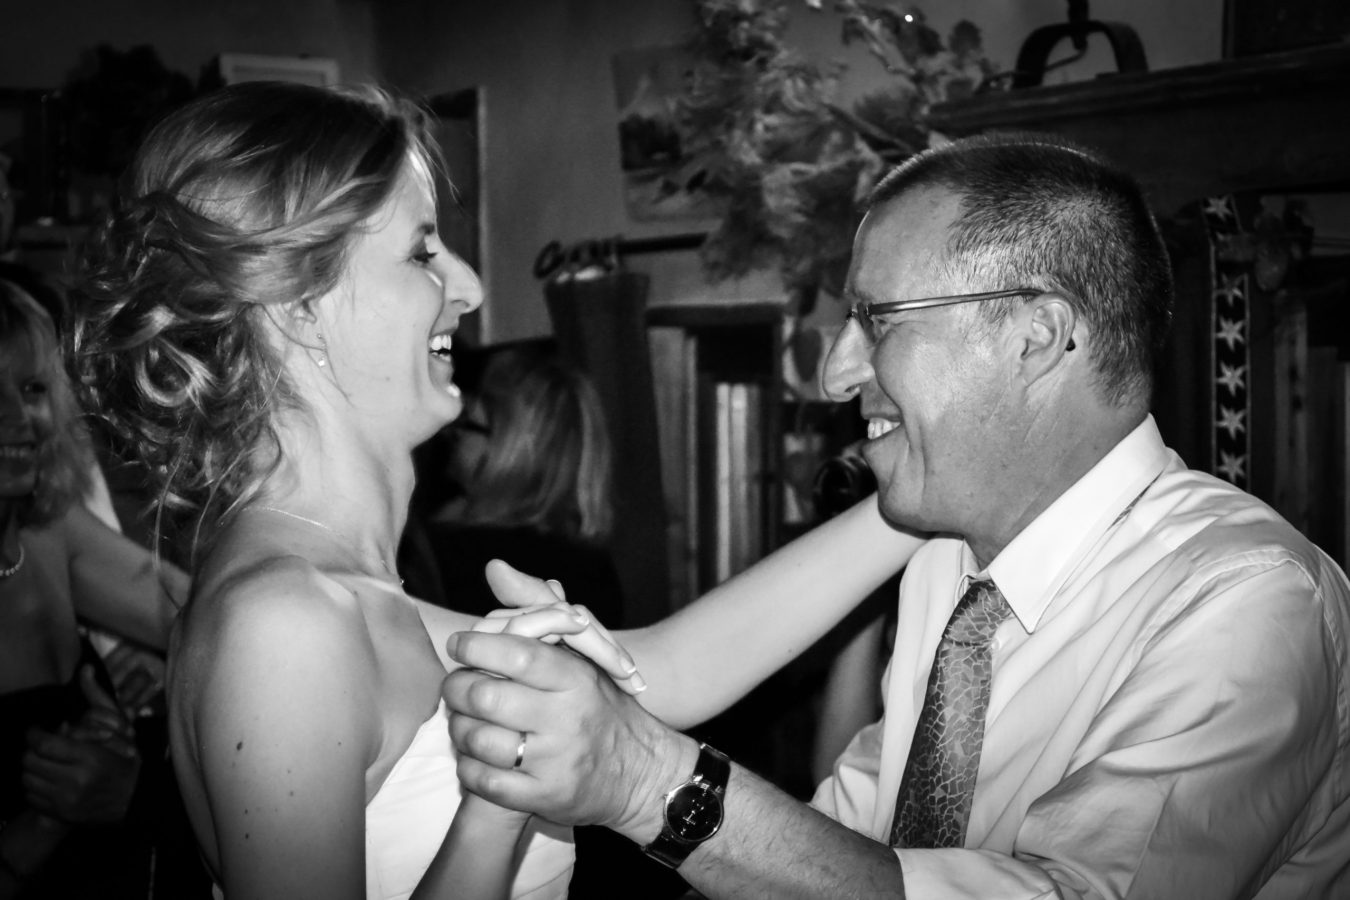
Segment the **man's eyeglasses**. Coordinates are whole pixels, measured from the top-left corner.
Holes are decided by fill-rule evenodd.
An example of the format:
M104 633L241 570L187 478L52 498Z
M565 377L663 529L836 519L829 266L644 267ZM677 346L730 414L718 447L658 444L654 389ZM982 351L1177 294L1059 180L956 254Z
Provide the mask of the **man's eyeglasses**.
M1008 290L872 303L855 303L849 311L848 317L858 322L864 334L871 343L877 343L885 333L885 327L877 317L904 311L936 307L1019 296L1026 297L1035 296L1044 292L1036 289L1014 289Z

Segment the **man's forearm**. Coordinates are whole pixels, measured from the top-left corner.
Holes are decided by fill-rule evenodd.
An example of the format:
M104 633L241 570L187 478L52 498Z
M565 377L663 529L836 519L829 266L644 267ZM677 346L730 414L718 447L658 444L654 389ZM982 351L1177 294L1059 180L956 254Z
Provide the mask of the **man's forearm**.
M708 898L761 898L881 897L903 899L905 895L900 864L892 849L842 825L782 791L734 762L724 801L724 820L719 832L695 849L679 868L679 874ZM664 793L688 778L697 756L697 742L681 734L661 751L668 761L652 771L663 771L669 784L644 788L645 801L630 821L618 830L643 847L657 837L661 828Z

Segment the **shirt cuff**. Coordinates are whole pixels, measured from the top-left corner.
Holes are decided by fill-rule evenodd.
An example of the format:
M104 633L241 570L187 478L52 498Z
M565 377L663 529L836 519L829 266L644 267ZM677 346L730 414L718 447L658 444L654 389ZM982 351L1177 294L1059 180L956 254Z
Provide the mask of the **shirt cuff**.
M1029 900L1076 896L1072 893L1061 893L1061 888L1042 869L995 851L956 849L895 849L903 874L906 896L916 898L943 898L947 900L984 900L993 896L1006 900Z

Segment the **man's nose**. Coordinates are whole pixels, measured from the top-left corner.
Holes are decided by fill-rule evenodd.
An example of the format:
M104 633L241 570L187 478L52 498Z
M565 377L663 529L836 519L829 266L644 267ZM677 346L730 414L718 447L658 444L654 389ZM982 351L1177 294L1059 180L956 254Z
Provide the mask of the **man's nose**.
M864 384L872 379L873 371L870 362L871 348L862 328L854 318L850 317L836 336L828 353L822 375L822 387L826 396L837 402L845 402L855 396Z

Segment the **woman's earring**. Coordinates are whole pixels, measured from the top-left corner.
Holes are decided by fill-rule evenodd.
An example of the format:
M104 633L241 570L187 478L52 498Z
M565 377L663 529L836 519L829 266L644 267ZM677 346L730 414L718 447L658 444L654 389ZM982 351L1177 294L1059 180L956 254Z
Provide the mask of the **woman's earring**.
M317 366L321 368L325 367L328 362L327 355L327 347L326 342L321 332L316 331L316 335L322 348L322 349L316 361Z

